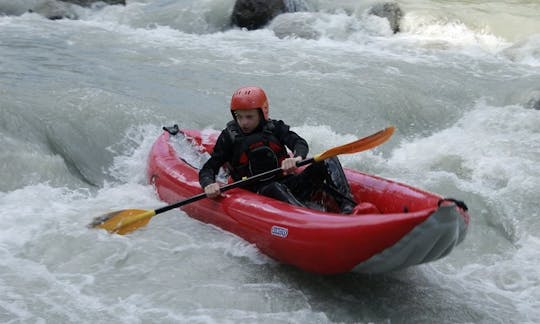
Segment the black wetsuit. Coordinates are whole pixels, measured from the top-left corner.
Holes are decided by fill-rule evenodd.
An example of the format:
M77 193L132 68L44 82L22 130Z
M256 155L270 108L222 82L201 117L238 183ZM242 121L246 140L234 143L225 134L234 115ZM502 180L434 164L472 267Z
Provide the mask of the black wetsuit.
M244 134L235 121L229 122L218 138L210 158L203 166L199 173L199 181L202 188L214 182L221 166L227 166L234 181L280 167L283 160L288 157L285 147L292 151L295 157L299 156L305 159L309 149L306 141L292 130L282 121L269 120L261 122L257 128L250 134ZM302 206L318 191L334 188L330 193L334 196L339 205L342 212L350 212L354 206L351 198L350 189L342 168L337 158L332 158L324 161L313 163L300 173L293 175L280 175L249 185L246 189L292 204Z

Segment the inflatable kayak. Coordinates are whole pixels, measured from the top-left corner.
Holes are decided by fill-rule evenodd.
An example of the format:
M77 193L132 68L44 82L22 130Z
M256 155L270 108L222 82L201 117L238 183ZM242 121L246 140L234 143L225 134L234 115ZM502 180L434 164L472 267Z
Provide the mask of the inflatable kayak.
M239 188L232 189L223 193L223 197L216 199L203 199L180 207L188 216L203 222L213 224L256 245L261 252L280 262L295 266L306 271L323 274L333 274L346 272L379 273L397 270L439 259L449 254L454 247L464 239L469 222L469 216L464 203L421 190L404 184L345 168L345 172L355 198L362 206L355 215L339 214L323 208L316 209L295 206ZM175 136L165 131L155 142L149 155L147 173L149 182L153 184L160 199L168 203L174 203L202 192L198 179L198 171L211 151L219 133L212 131L182 130ZM224 175L223 182L227 181Z

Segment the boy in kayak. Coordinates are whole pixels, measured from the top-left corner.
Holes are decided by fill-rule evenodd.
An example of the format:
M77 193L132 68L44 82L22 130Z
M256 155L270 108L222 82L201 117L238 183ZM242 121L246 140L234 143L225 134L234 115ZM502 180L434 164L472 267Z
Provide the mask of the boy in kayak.
M299 173L295 173L297 167L296 163L306 158L309 149L306 141L296 133L290 130L288 125L281 121L269 119L269 105L265 92L260 87L241 87L233 93L230 108L233 118L219 136L210 158L203 166L199 173L199 183L208 197L214 198L220 195L220 187L215 180L221 166L227 167L234 181L238 181L248 177L281 167L284 174L267 178L246 187L248 190L299 206L305 206L304 202L309 201L314 194L323 191L333 197L338 205L341 213L348 214L352 213L356 204L352 198L351 191L339 160L335 157L314 163ZM292 152L293 158L289 155L287 148Z

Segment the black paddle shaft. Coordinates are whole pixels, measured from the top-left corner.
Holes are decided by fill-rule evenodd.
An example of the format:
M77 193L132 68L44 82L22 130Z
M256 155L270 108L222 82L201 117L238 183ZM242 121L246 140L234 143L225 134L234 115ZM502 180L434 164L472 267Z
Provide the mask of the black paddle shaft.
M250 184L261 179L279 174L282 170L281 168L277 168L256 175L251 177L228 184L220 188L221 192L224 192L228 190ZM156 209L155 212L156 215L182 206L202 199L207 197L204 192L173 204ZM311 163L315 162L315 158L309 158L296 163L297 167L303 166Z

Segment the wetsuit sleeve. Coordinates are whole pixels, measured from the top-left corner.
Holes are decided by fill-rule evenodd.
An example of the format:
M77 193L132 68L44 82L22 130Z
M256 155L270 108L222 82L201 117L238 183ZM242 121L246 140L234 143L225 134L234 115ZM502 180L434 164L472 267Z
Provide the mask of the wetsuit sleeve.
M199 172L199 182L202 188L204 188L208 185L215 182L216 175L218 174L220 167L224 165L226 162L230 161L232 153L232 143L228 134L226 130L222 131L217 140L213 151L210 158L203 166Z
M283 143L292 151L295 157L300 156L304 159L306 158L309 151L309 147L306 141L296 133L290 130L290 127L280 120L276 122L276 125L278 136Z

